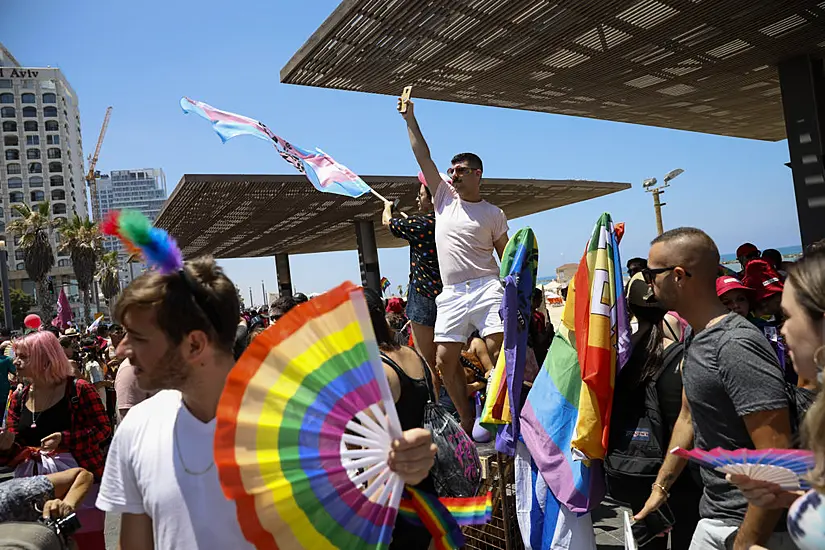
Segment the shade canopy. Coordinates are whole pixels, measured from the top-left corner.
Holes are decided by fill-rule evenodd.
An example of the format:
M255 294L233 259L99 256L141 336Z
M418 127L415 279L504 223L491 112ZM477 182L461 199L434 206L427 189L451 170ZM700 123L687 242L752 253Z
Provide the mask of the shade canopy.
M217 258L259 257L280 254L303 254L357 249L354 221L372 221L376 222L376 239L378 248L405 246L407 242L393 237L381 224L382 203L370 194L356 199L315 191L302 175L187 175L183 177L166 203L155 223L170 232L177 240L186 258L208 253ZM627 189L631 186L626 183L566 180L495 179L484 178L482 186L484 198L502 208L509 220ZM401 211L414 212L419 184L416 177L397 176L364 176L366 183L389 200L400 199Z
M396 95L407 85L414 85L414 97L555 113L764 140L778 140L786 138L776 65L779 61L805 54L821 58L825 52L825 1L815 0L344 0L282 69L281 80L285 83Z

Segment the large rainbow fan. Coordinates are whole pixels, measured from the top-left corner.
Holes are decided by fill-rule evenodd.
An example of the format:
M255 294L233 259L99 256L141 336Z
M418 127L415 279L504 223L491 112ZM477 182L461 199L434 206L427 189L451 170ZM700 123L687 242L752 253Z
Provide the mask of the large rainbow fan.
M230 373L218 407L214 455L225 495L237 501L237 515L244 534L258 549L375 549L388 547L404 488L403 481L386 465L391 442L401 434L400 423L382 365L362 291L349 282L294 309L266 331L256 337ZM440 547L451 546L451 539L464 544L455 521L441 524ZM451 518L437 499L423 505L437 516Z
M670 453L723 473L742 475L758 480L776 484L787 490L809 489L810 485L804 477L814 466L814 455L811 451L791 449L739 449L731 451L719 448L708 451L698 449L686 450L676 446Z

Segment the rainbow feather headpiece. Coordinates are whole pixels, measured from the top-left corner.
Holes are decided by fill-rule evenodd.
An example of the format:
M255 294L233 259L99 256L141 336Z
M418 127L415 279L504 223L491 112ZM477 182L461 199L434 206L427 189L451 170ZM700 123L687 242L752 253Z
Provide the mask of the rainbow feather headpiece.
M140 212L127 210L125 211L110 211L101 223L101 230L105 235L117 237L130 253L140 253L148 265L155 268L162 274L167 274L183 269L183 258L182 253L173 237L164 230L152 226L148 218Z

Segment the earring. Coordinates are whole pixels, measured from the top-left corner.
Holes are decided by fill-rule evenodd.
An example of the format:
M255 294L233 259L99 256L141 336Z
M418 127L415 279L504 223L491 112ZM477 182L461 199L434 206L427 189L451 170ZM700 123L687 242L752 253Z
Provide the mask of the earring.
M816 366L820 369L825 369L825 345L818 348L814 353L813 360Z

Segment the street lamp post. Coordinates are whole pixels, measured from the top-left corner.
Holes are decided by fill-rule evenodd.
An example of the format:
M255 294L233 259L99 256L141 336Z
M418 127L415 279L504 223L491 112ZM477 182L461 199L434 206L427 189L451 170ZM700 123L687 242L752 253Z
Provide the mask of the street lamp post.
M10 330L13 330L13 323L8 272L8 268L7 264L8 260L8 253L5 241L0 239L0 279L2 283L2 294L4 310L4 319L5 327Z
M667 204L660 201L660 196L669 185L670 182L684 172L680 167L668 173L664 176L662 185L657 186L658 182L656 178L651 178L643 180L643 187L646 192L652 193L657 227L657 234L660 235L664 232L663 225L661 208Z

